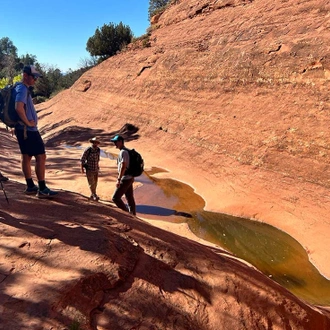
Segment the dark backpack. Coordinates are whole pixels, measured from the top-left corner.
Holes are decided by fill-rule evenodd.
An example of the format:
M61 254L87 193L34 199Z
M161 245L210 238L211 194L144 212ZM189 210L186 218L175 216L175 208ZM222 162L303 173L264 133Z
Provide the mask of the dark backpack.
M125 174L126 175L131 175L134 177L140 176L143 173L144 169L144 162L142 156L134 149L129 149L125 148L125 150L127 150L129 154L129 167L126 169Z
M8 85L2 89L0 89L0 120L8 127L13 128L20 120L15 108L15 100L16 92L15 87L18 85L16 84L12 85Z

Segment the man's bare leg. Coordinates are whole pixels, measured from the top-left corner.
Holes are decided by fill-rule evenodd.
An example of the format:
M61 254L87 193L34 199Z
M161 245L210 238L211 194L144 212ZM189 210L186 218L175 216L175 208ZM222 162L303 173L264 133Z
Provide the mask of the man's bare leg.
M22 170L25 177L25 179L30 179L32 178L31 165L31 161L32 157L26 154L23 154L22 157Z
M46 154L40 154L40 155L35 156L36 160L35 170L38 181L45 181L45 176L46 158Z

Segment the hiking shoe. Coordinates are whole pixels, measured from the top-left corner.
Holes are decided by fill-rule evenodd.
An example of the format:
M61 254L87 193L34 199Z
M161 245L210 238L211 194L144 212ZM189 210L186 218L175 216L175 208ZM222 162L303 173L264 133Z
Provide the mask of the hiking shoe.
M44 190L39 190L38 188L37 195L35 195L39 198L51 198L58 194L58 192L53 191L46 187Z
M38 190L38 186L34 185L33 187L27 187L25 191L23 192L28 195L36 194Z
M92 194L90 198L94 201L98 201L99 200L99 196L98 196L95 194L93 194L93 196Z

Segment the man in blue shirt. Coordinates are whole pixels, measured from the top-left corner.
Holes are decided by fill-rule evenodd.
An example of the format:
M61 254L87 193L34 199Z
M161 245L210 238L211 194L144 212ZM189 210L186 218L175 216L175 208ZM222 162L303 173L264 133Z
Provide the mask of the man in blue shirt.
M34 65L29 65L23 67L23 74L22 83L17 84L16 88L15 107L21 122L15 126L15 134L17 138L22 156L22 170L26 179L27 187L25 191L26 194L35 194L40 198L49 198L54 196L58 193L51 190L46 186L45 179L45 171L46 159L45 146L37 127L38 119L37 114L32 99L29 88L33 86L38 78L43 76L35 69ZM32 157L35 157L36 163L35 169L38 182L38 186L35 185L32 178L31 161Z

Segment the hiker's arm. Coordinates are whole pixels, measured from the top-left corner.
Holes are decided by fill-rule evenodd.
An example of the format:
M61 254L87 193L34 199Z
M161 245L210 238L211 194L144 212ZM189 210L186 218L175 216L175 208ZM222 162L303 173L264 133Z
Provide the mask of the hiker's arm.
M125 162L121 162L120 165L120 170L118 175L117 184L118 186L120 183L121 179L124 175L126 169L127 163Z
M81 163L81 173L85 173L85 169L83 165L85 164L85 160L84 163L82 160Z
M87 157L87 153L88 149L84 149L86 150L84 151L82 156L80 160L81 164L81 173L85 173L85 169L83 165L86 163Z
M22 121L26 126L33 127L35 126L35 122L34 120L30 120L30 121L27 119L25 111L25 107L24 102L16 102L15 104L15 108L19 116Z

